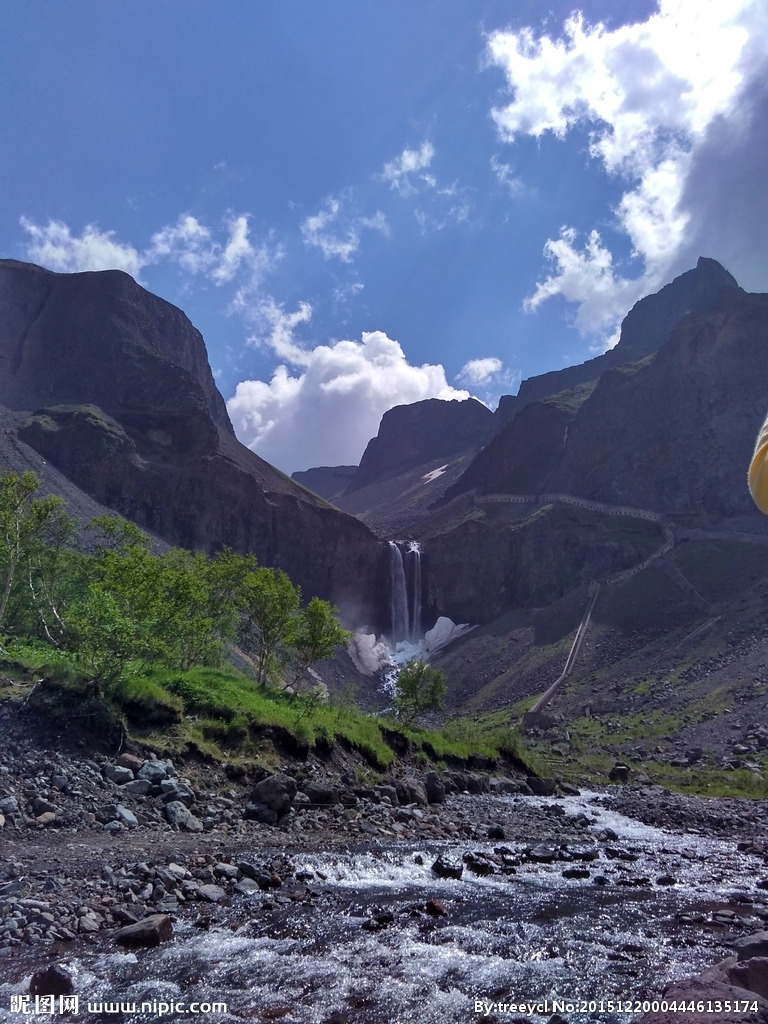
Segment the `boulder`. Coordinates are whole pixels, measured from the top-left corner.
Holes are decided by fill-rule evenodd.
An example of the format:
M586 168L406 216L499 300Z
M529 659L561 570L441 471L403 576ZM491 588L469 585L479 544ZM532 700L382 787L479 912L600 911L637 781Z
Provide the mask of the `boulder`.
M135 774L140 770L145 762L145 759L129 753L123 753L117 758L116 763L117 766L129 769Z
M63 967L57 964L53 964L45 968L37 971L32 975L29 985L29 994L33 996L46 995L52 995L57 996L70 994L74 992L74 985L72 975Z
M437 773L433 771L426 774L424 781L424 787L428 803L431 804L440 804L444 802L446 797L446 791L445 787Z
M616 763L609 773L609 780L616 782L626 783L629 777L630 769L626 764L620 763Z
M548 778L540 778L536 776L528 776L526 781L528 786L534 795L545 796L550 796L554 795L556 788L556 783L554 779Z
M251 793L250 802L254 804L262 804L274 811L278 818L284 816L289 810L298 789L296 780L292 777L282 773L278 773L267 777L257 784Z
M127 925L117 930L113 936L116 943L132 948L141 947L155 947L172 938L173 934L173 927L170 917L164 914L153 914L133 924Z
M428 807L428 800L426 790L424 784L419 780L413 778L397 779L394 783L397 795L399 805L416 804L422 807Z
M433 873L442 878L461 879L463 872L464 865L460 862L452 862L448 860L441 854L432 865L431 869Z
M134 773L131 769L118 765L106 765L103 771L105 777L116 784L121 785L134 779Z
M752 958L761 958L768 957L768 930L761 930L739 938L731 944L737 955L739 961L748 960Z
M306 783L303 788L303 792L311 803L324 805L329 804L335 804L339 802L339 789L328 782L319 780Z

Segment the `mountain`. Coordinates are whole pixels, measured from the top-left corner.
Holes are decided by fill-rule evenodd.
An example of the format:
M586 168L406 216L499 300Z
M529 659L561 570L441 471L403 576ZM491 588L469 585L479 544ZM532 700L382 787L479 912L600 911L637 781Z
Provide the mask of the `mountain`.
M303 471L297 471L292 474L291 479L320 496L328 500L332 500L349 486L357 471L358 466L338 466L334 467L318 467Z
M670 514L753 515L753 504L742 483L759 423L768 402L768 366L764 332L768 310L768 296L746 294L716 261L700 259L696 269L681 275L655 295L640 300L623 321L620 340L599 378L534 400L529 396L568 379L568 370L533 378L525 393L529 398L446 494L448 499L469 491L535 494L560 491L614 504L637 505ZM575 368L581 374L591 373L601 357ZM633 357L619 364L621 354Z
M290 480L237 441L209 367L203 339L182 311L150 293L121 271L59 275L30 264L0 260L0 404L14 413L18 439L35 450L90 497L175 545L211 551L223 546L256 553L261 563L280 567L302 586L305 596L317 595L336 602L350 622L377 621L382 618L382 576L385 564L382 546L364 525Z
M543 374L523 381L516 396L503 396L495 415L497 432L528 403L596 381L606 370L642 359L656 351L668 340L673 329L686 317L706 315L715 311L735 293L743 293L733 276L715 260L701 256L695 268L680 275L658 292L640 299L629 312L622 323L619 342L614 348L584 363Z
M351 493L364 487L398 475L403 472L434 460L447 459L467 450L480 448L489 437L492 424L492 415L486 406L474 399L462 401L443 401L436 399L429 399L408 405L397 406L384 413L377 436L368 442L357 472L346 492Z

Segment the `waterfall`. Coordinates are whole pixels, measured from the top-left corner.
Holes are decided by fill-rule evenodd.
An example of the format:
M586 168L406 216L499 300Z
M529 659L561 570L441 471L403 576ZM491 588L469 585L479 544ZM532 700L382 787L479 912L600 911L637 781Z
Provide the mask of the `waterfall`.
M390 558L390 611L393 643L407 639L409 631L408 602L406 580L402 555L398 543L389 540Z
M422 631L421 626L422 585L421 572L421 552L418 542L410 540L408 550L408 561L411 565L412 595L410 622L410 639L412 643L417 643L421 638Z

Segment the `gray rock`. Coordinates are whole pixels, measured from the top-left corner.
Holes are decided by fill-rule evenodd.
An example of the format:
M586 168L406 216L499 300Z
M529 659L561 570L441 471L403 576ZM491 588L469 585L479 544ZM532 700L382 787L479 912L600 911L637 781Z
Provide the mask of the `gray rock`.
M427 773L424 780L424 787L428 803L431 804L440 804L444 802L446 797L446 791L445 787L437 773L433 771Z
M56 805L51 802L40 797L36 797L33 802L33 811L36 817L49 812L55 814L57 810Z
M261 781L253 789L250 800L254 804L260 803L265 805L281 817L289 811L298 788L295 779L285 774L280 773L268 777Z
M190 808L196 801L196 796L194 792L188 784L171 779L163 779L160 783L163 802L168 802L172 800L178 800Z
M123 792L125 792L135 796L142 796L147 794L152 788L152 784L149 780L143 779L135 779L126 783L121 787Z
M153 914L139 921L119 929L113 936L116 943L130 947L155 947L172 938L173 934L173 927L170 918L164 914Z
M526 781L528 786L534 795L549 796L554 795L556 788L556 783L554 779L548 778L541 778L534 776L529 776Z
M463 872L463 864L460 862L453 862L449 861L441 854L432 865L431 871L439 877L457 879L461 879Z
M420 780L412 778L394 780L395 787L397 794L398 801L400 805L414 804L424 807L428 807L428 802L426 790L424 785Z
M138 826L138 821L135 815L127 808L121 805L118 805L117 810L118 820L128 827L130 828L134 828Z
M186 805L179 801L169 801L164 808L165 815L168 823L175 827L181 828L185 828L189 820L192 816Z
M168 775L166 762L160 761L146 761L137 774L137 778L146 780L155 785L160 783Z
M217 903L226 898L226 893L224 889L217 885L213 884L204 884L199 886L198 891L198 897L208 902Z
M306 783L303 788L304 793L311 803L325 805L339 803L339 789L327 782L319 780Z
M134 779L134 773L130 769L117 765L107 765L104 769L103 773L106 778L118 785L122 785Z
M29 985L29 993L34 996L41 995L52 995L56 996L74 993L74 985L72 975L63 967L57 964L53 964L48 967L37 971L32 975Z
M4 798L0 799L0 812L4 815L12 815L18 813L19 807L17 800L14 796L9 796Z
M276 811L275 811L263 803L247 803L243 814L244 820L254 820L266 824L273 825L277 824L279 817Z
M737 954L738 961L742 961L757 957L761 958L768 957L768 930L762 930L742 937L730 944Z

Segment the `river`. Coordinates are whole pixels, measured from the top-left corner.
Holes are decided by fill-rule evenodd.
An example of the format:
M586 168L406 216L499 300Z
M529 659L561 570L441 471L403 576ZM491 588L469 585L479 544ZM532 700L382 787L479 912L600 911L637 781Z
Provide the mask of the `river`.
M284 1024L467 1024L483 1020L548 1022L556 1011L570 1024L628 1022L634 1014L607 1009L608 1002L653 998L668 979L689 975L727 955L728 937L762 925L766 892L756 887L755 859L737 851L735 842L655 829L610 811L596 793L568 800L569 814L583 811L591 822L569 846L571 861L532 862L522 851L540 841L535 835L497 842L373 843L337 853L289 854L301 885L291 893L279 890L235 898L231 906L176 923L174 940L156 949L126 953L107 943L64 950L59 958L75 975L80 1007L72 1020L137 1022L159 1020L280 1021ZM430 867L438 856L458 862L466 852L502 858L510 874L476 875L465 869L461 879L437 878ZM28 980L0 986L0 1021L51 1020L50 1014L12 1012L10 998L24 993ZM207 1013L189 1011L193 1003L227 1005ZM580 868L588 877L564 878L563 869ZM531 1004L523 1011L499 1008L499 1004Z

